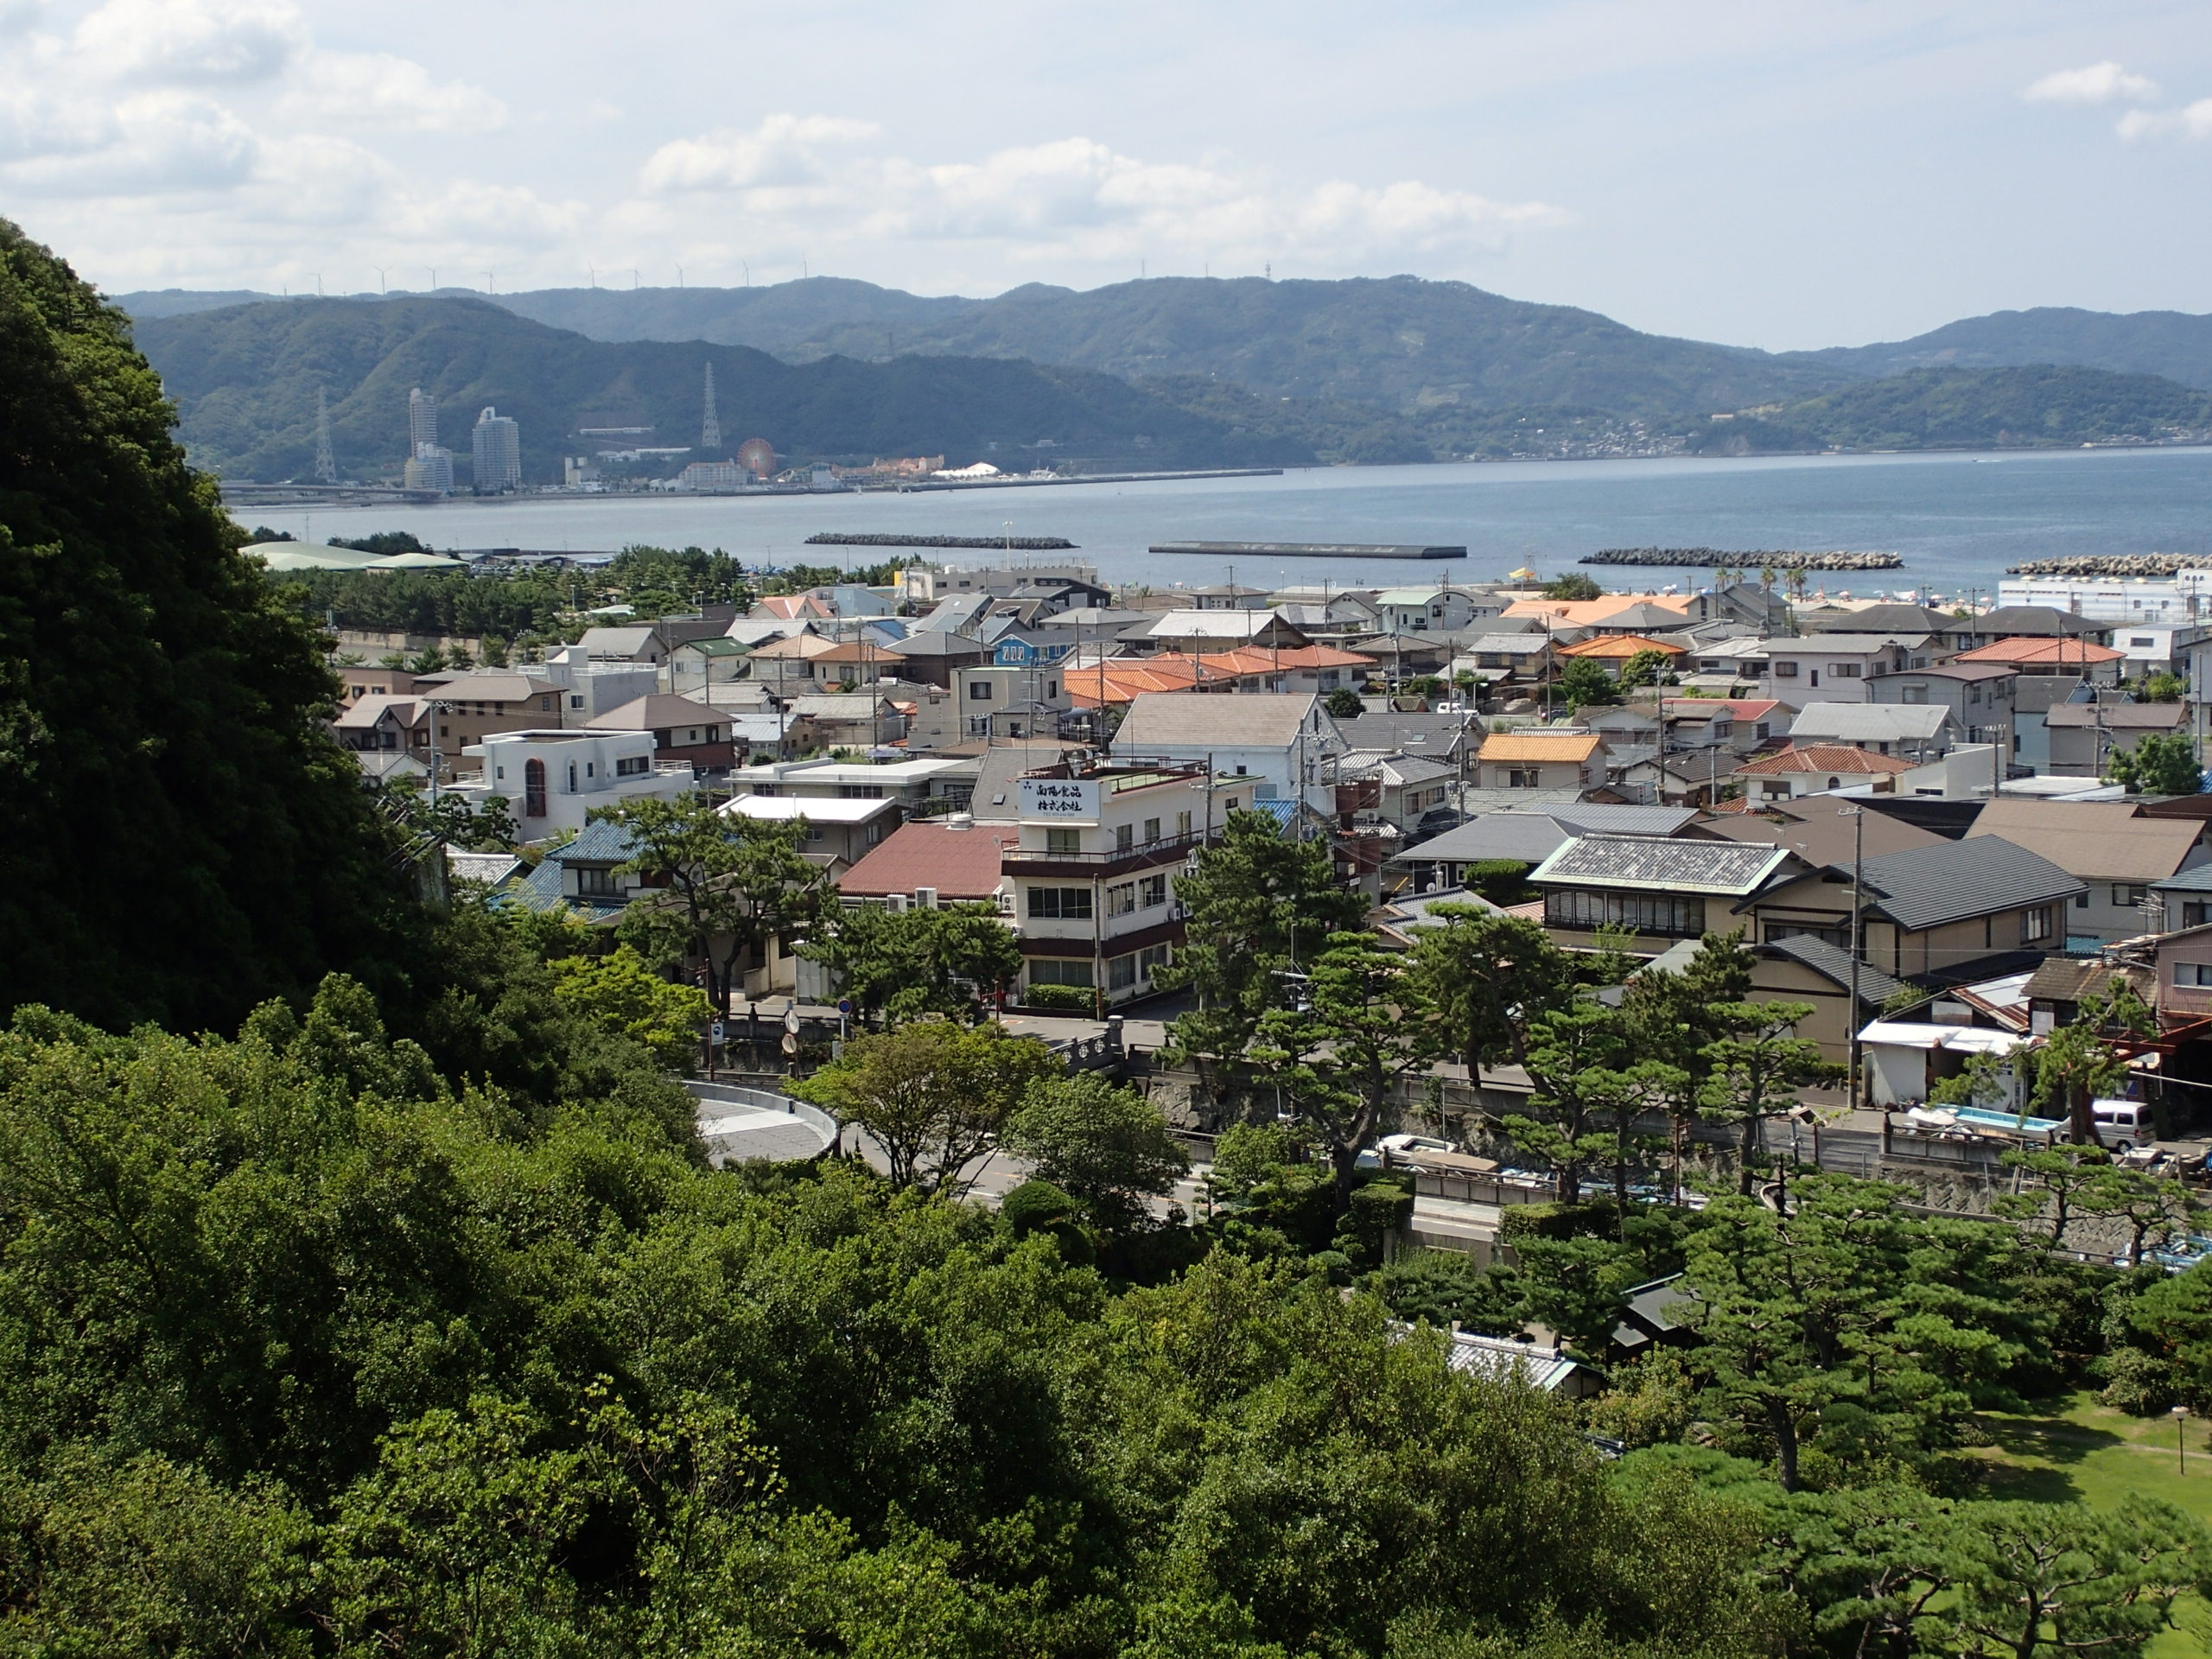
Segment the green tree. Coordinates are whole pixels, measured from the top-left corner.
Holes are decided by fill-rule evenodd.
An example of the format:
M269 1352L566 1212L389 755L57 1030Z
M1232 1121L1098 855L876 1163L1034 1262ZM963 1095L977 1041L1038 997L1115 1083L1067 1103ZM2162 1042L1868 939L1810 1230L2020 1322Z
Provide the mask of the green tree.
M1628 978L1620 1008L1632 1052L1667 1069L1669 1084L1664 1105L1670 1119L1674 1186L1680 1192L1681 1156L1692 1126L1700 1116L1702 1096L1711 1084L1716 1060L1711 1046L1732 1032L1732 1010L1749 999L1753 961L1739 931L1704 935L1698 950L1679 972L1663 972L1647 966Z
M1327 693L1323 701L1323 708L1333 719L1347 721L1357 718L1365 712L1365 704L1357 691L1348 687L1338 687Z
M1617 684L1623 690L1645 686L1657 686L1664 683L1671 671L1673 659L1669 653L1655 647L1648 647L1637 652L1623 664Z
M2163 1233L2182 1228L2198 1211L2188 1191L2179 1181L2154 1175L2146 1171L2107 1166L2096 1173L2081 1192L2082 1208L2120 1222L2128 1229L2130 1238L2128 1266L2140 1266L2146 1240L2153 1232Z
M743 980L744 966L772 940L804 933L835 911L835 893L823 870L803 856L804 825L734 817L721 814L704 795L688 795L675 801L645 797L595 814L622 826L633 849L619 868L642 877L648 890L625 908L620 935L656 964L704 968L708 995L726 1017Z
M1411 977L1419 995L1437 1014L1445 1041L1478 1083L1483 1065L1527 1064L1531 1026L1548 1014L1571 1005L1574 989L1573 964L1539 925L1525 918L1503 916L1461 905L1438 905L1428 914L1438 925L1419 930L1413 951Z
M2127 791L2168 795L2193 795L2202 790L2203 772L2196 756L2193 740L2184 734L2145 733L2129 750L2115 751L2108 759L2107 770L2112 779L2124 785Z
M1567 572L1545 584L1541 591L1545 598L1556 601L1594 601L1603 596L1603 590L1595 579L1583 572Z
M2153 702L2172 702L2188 695L2189 684L2185 677L2171 672L2161 671L2145 676L2138 691L2139 700Z
M1349 1201L1357 1154L1372 1140L1406 1077L1429 1068L1442 1049L1438 1027L1402 956L1380 949L1369 935L1338 931L1311 962L1301 1006L1270 1010L1258 1022L1252 1057L1279 1080L1285 1101L1317 1135L1331 1158L1339 1206Z
M1793 1036L1795 1027L1812 1013L1811 1005L1783 1001L1713 1006L1708 1012L1725 1033L1702 1052L1709 1069L1700 1095L1700 1113L1710 1121L1738 1125L1738 1192L1748 1195L1755 1183L1765 1122L1788 1115L1797 1104L1801 1089L1836 1083L1845 1069L1821 1058L1818 1044Z
M625 944L607 957L574 957L550 963L556 998L564 1006L645 1046L669 1065L681 1064L697 1042L714 1010L709 999L694 987L668 982L649 969L635 950Z
M1216 1096L1243 1102L1251 1088L1250 1047L1262 1015L1291 1001L1296 983L1287 976L1321 950L1333 932L1357 925L1365 908L1360 897L1338 887L1326 842L1285 837L1274 818L1257 811L1230 812L1218 844L1198 850L1192 870L1176 881L1177 898L1188 910L1187 942L1170 965L1154 976L1158 989L1188 991L1196 1005L1170 1023L1167 1052L1172 1064L1196 1064Z
M925 1019L849 1042L842 1056L793 1087L793 1091L861 1128L884 1154L893 1185L957 1196L973 1182L966 1167L989 1149L1033 1084L1056 1075L1059 1066L1040 1041L1013 1036L995 1024L970 1028L944 1019Z
M2212 1560L2203 1527L2171 1505L2130 1492L2107 1515L2081 1504L2007 1503L1961 1506L1948 1533L1949 1602L1936 1604L1931 1623L1944 1651L1999 1651L2022 1659L2047 1655L2134 1655L2173 1623L2177 1599L2203 1581Z
M1586 657L1570 658L1552 692L1552 701L1566 703L1572 713L1586 707L1609 705L1620 702L1618 683L1595 661Z
M1701 1341L1689 1360L1707 1388L1708 1408L1718 1417L1736 1419L1772 1446L1783 1490L1798 1486L1802 1448L1817 1443L1824 1457L1846 1466L1910 1459L1950 1443L1970 1411L2013 1402L2007 1375L2028 1351L2041 1316L2022 1305L2015 1287L2026 1271L2023 1249L2012 1228L1988 1223L1912 1218L1898 1208L1902 1189L1837 1176L1809 1175L1793 1184L1794 1209L1785 1215L1741 1196L1713 1201L1692 1230L1684 1282L1694 1300L1684 1314Z
M1096 1225L1108 1231L1128 1231L1143 1220L1147 1198L1168 1197L1189 1167L1189 1157L1170 1135L1160 1111L1136 1090L1116 1085L1094 1073L1083 1072L1033 1082L1004 1128L999 1141L1009 1153L1030 1161L1038 1178L1063 1190L1080 1204Z
M2075 1020L2054 1030L2034 1054L2036 1071L2031 1103L2038 1108L2060 1107L2065 1113L2073 1141L2082 1145L2097 1141L2091 1109L2093 1101L2119 1086L2127 1075L2126 1061L2114 1045L2114 1039L2147 1034L2154 1027L2153 1016L2123 981L2107 994L2093 994L2081 1001Z
M841 993L850 999L862 1021L895 1026L921 1018L938 1017L973 1023L993 1017L992 994L1018 979L1023 963L1016 938L992 906L957 904L894 912L868 906L838 911L800 952L824 964Z
M319 630L280 601L222 509L213 479L188 468L157 378L131 343L130 324L47 251L3 220L0 226L0 830L11 851L0 907L0 1010L35 1001L118 1027L150 1019L226 1028L268 995L304 996L333 963L380 976L409 953L379 831L353 759L327 734L337 694Z
M2105 1149L2093 1146L2053 1146L2009 1149L2000 1154L2000 1163L2036 1179L2036 1185L2018 1193L2000 1195L1993 1206L1999 1213L2023 1222L2039 1218L2048 1212L2051 1220L2047 1248L2061 1249L2070 1219L2078 1209L2095 1209L2090 1193L2110 1162Z

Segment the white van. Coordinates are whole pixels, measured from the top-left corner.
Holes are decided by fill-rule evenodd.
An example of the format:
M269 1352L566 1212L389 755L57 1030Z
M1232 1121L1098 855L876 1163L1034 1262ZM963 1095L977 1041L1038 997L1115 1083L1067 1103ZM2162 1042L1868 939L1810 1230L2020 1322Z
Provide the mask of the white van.
M2149 1103L2116 1098L2094 1100L2091 1104L2091 1116L2098 1142L2108 1149L2123 1152L2150 1143L2156 1139L2152 1110Z

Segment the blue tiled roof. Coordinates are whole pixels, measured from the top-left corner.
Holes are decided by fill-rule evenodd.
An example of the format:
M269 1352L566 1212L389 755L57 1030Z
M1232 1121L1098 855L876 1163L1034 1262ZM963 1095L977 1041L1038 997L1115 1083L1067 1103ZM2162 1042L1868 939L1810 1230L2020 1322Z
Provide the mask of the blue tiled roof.
M535 868L494 895L493 904L514 904L533 912L548 912L566 907L594 925L620 917L622 905L579 901L563 894L563 877L569 863L618 863L632 856L635 842L626 829L609 821L593 821L571 842L549 852Z
M635 841L626 828L608 819L590 821L575 838L550 854L547 861L577 862L620 862L631 857L635 850Z
M1289 829L1297 815L1298 803L1292 798L1260 798L1251 802L1251 810L1267 814L1275 819L1281 828Z

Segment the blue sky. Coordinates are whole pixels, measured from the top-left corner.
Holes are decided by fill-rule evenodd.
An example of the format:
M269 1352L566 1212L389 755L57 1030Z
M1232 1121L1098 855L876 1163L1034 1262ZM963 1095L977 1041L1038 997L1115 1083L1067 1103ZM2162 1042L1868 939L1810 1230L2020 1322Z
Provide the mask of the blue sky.
M1599 310L1656 331L1783 349L1901 337L1967 314L2038 304L2212 311L2212 35L2202 4L1792 4L1714 0L1691 9L1611 0L1557 4L1070 3L585 6L385 0L372 8L308 0L0 0L0 206L105 287L392 288L582 285L771 283L810 270L931 292L993 293L1032 280L1086 287L1147 273L1329 276L1410 272Z

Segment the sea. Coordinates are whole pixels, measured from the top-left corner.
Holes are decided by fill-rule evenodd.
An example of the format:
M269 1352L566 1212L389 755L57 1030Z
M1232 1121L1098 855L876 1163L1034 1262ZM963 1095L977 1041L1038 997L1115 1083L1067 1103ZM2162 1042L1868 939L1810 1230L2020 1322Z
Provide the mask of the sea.
M1902 569L1815 574L1810 591L1831 596L1909 595L1960 601L1989 598L2008 567L2028 558L2172 552L2212 567L2212 447L1732 459L1682 458L1298 469L1273 476L1076 484L925 493L707 497L543 495L407 507L238 509L240 518L311 540L406 529L442 550L509 547L578 553L612 552L631 543L722 549L750 566L874 563L887 551L804 545L813 533L891 532L988 537L1065 537L1111 586L1370 587L1446 579L1484 583L1525 567L1554 576L1598 549L1643 546L1897 552ZM1242 562L1147 551L1170 540L1465 545L1465 560L1423 562L1268 557ZM1592 567L1587 571L1611 590L1686 588L1709 583L1709 570ZM959 552L926 556L968 564L1009 562L1005 554ZM1052 558L1014 552L1011 563Z

